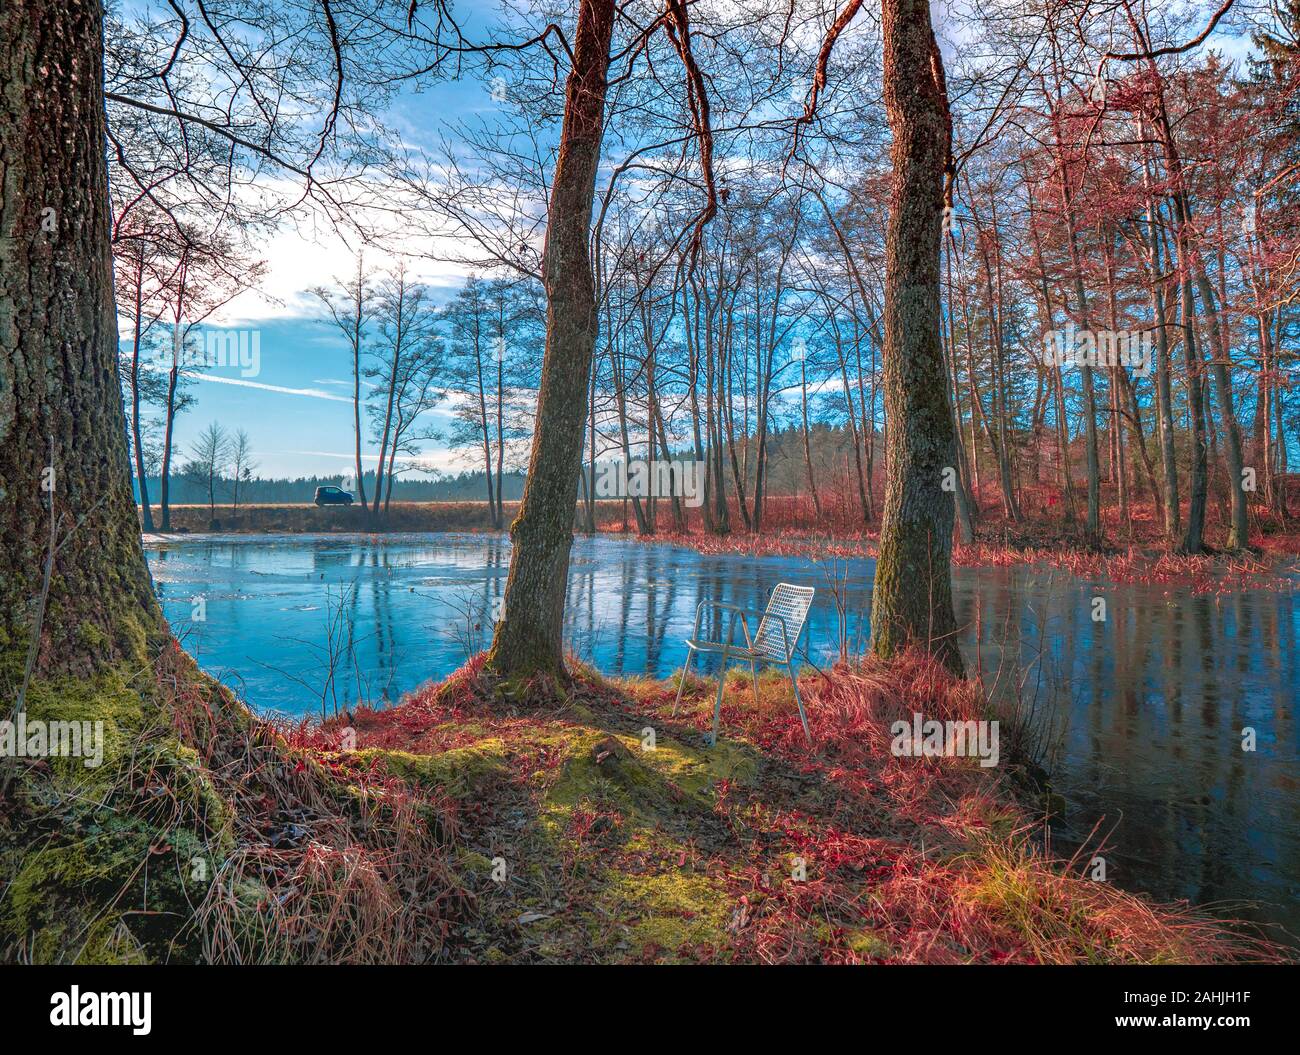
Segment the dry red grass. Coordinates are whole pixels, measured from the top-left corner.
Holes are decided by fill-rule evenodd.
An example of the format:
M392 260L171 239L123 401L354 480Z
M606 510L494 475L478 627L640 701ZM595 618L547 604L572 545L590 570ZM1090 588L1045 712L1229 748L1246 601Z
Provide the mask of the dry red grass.
M441 685L424 687L395 709L354 715L360 746L441 754L478 745L510 760L508 785L457 803L458 839L486 857L503 840L530 847L530 865L548 892L543 914L502 894L473 926L492 934L494 946L528 959L537 953L519 919L547 916L545 958L792 962L1040 962L1274 959L1278 951L1245 933L1181 906L1159 905L1083 877L1075 862L1052 862L1039 843L1035 806L1013 793L1007 766L982 770L969 759L900 757L891 752L893 722L913 717L962 720L986 718L986 703L974 682L956 680L923 655L909 655L887 665L873 660L801 680L813 741L806 741L787 689L766 678L757 701L746 677L729 681L722 712L725 741L715 750L703 746L712 711L713 684L690 678L682 713L672 716L675 681L609 682L582 668L567 694L542 684L504 701L477 659ZM694 796L675 783L628 782L615 771L572 798L573 766L588 766L585 744L606 737L594 766L647 726L657 730L661 750L695 768L745 758L745 765L708 783L709 811L693 813ZM631 902L610 891L676 889L713 891L701 904ZM565 789L562 835L529 841L530 818L553 817L560 788ZM654 929L668 919L690 938L666 940ZM800 857L807 877L793 881L790 864Z

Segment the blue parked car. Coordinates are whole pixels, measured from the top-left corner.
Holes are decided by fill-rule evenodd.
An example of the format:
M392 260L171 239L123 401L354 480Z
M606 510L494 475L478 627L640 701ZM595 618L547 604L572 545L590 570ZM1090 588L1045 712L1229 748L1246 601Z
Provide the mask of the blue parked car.
M354 500L353 494L335 486L323 486L316 489L314 501L315 506L334 505L341 505L350 506Z

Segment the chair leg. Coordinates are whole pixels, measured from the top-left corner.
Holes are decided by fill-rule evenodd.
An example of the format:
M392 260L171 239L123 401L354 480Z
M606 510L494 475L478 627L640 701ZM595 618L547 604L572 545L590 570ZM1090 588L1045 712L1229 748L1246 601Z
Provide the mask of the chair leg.
M710 746L716 746L719 731L721 707L725 683L727 655L724 650L722 665L719 676Z
M787 669L792 682L792 686L797 705L802 726L808 741L811 745L811 737L797 682L797 675L793 667L791 662L787 662Z
M688 654L685 661L674 706L671 714L675 717L679 708L685 683L694 654L694 649L688 648Z
M759 702L759 687L756 662L750 662L751 672L754 694L754 700L756 708Z

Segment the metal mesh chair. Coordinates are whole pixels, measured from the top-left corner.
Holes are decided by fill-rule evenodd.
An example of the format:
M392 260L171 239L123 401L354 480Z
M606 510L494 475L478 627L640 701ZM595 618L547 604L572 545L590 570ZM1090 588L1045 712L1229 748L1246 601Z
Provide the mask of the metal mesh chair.
M790 678L805 736L811 739L793 664L795 648L805 627L815 588L782 583L776 586L761 617L730 604L708 601L701 602L697 609L693 633L685 642L688 650L673 711L674 716L680 705L682 693L691 662L697 652L722 655L722 663L715 706L711 743L716 744L727 661L733 658L749 663L753 680L755 703L759 698L757 663L766 661L784 665ZM702 616L707 609L731 613L725 641L703 640L700 635ZM748 622L750 614L759 618L757 633L751 637ZM744 646L735 642L734 634L738 620L744 634Z

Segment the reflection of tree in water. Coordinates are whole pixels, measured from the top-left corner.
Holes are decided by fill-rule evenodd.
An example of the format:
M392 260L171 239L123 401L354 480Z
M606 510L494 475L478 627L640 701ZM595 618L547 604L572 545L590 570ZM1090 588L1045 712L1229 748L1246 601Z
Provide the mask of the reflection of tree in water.
M963 590L957 607L961 620L971 621L976 596L982 609L979 649L987 667L995 656L1011 670L1042 664L1041 691L1053 694L1065 734L1053 768L1054 784L1069 799L1070 810L1053 825L1057 850L1072 854L1083 841L1106 857L1110 881L1163 898L1186 897L1197 903L1252 900L1284 906L1293 931L1300 923L1288 877L1300 874L1300 828L1294 808L1297 768L1295 700L1297 605L1291 594L1256 590L1199 595L1149 584L1091 584L1026 568L1007 578L1001 570L983 569L977 587ZM1279 910L1235 904L1224 912L1253 918L1278 917ZM1241 729L1248 724L1258 729L1261 744L1255 753L1241 751ZM1107 599L1106 621L1093 622L1089 603L1095 595Z
M387 545L378 544L373 546L371 553L371 568L374 573L371 577L372 613L375 625L375 670L378 676L367 684L367 701L373 706L380 706L395 701L394 688L400 689L399 677L401 672L402 655L398 648L397 625L391 602L389 586L392 573Z
M428 629L453 643L458 649L462 661L466 661L484 649L494 623L494 599L492 595L492 580L485 579L482 583L447 589L441 592L440 603L449 613Z
M310 658L299 673L259 660L253 660L258 665L302 687L318 702L322 721L345 712L356 700L350 692L354 684L359 688L366 680L355 646L366 638L356 634L358 585L355 580L341 586L327 584L324 589L322 636L320 640L277 635L275 639L291 647L290 651Z
M454 646L460 662L465 662L489 645L496 621L501 617L504 598L505 577L508 571L508 552L497 537L488 541L481 560L475 559L474 568L482 573L467 582L452 580L448 586L435 586L435 592L429 596L436 618L434 624L426 624L424 628L439 639L448 641Z

